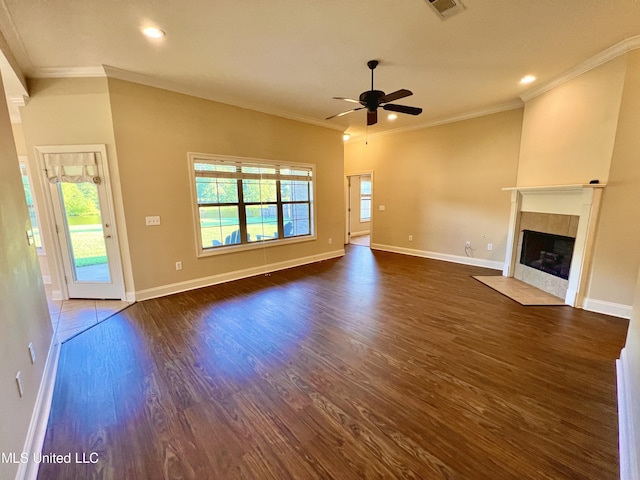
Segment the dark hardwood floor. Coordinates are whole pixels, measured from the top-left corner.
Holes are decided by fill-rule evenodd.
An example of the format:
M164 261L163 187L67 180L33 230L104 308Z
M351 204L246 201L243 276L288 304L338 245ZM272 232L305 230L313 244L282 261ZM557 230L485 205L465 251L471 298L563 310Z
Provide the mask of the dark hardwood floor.
M470 277L497 271L381 252L355 246L343 258L134 304L128 309L63 344L53 402L43 453L73 454L71 463L42 463L38 479L252 479L493 479L618 479L618 467L615 363L624 342L628 321L565 307L523 307ZM75 453L84 458L98 463L75 463Z

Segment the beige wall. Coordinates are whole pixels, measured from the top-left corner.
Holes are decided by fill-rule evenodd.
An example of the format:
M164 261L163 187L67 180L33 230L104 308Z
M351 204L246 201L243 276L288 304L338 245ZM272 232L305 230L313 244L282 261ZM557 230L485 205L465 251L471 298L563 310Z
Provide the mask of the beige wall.
M24 445L52 336L52 328L34 246L27 246L24 233L31 227L20 175L16 150L6 103L0 101L0 216L2 223L0 239L0 377L2 384L0 391L0 452L21 454ZM18 465L0 462L0 478L14 479ZM15 377L20 370L24 384L24 397L20 398L17 391ZM35 364L31 364L27 348L30 341L34 345L37 357ZM0 92L4 92L0 81Z
M201 278L333 251L342 248L344 235L343 174L343 149L341 132L151 87L109 78L109 89L126 219L135 285L138 291ZM193 213L190 192L187 152L196 152L289 161L316 164L317 240L306 242L197 259ZM145 227L145 216L160 215L161 226ZM183 270L175 271L175 261L183 262Z
M369 139L368 146L362 141L349 141L345 149L345 165L347 171L374 170L372 238L376 244L465 257L465 241L472 241L474 258L500 262L504 261L510 206L509 195L500 188L515 185L523 114L522 108L468 120L404 133L377 136ZM487 243L493 243L493 251L487 251ZM385 205L386 211L379 211L379 205ZM413 242L408 241L408 235L413 235Z
M39 146L91 144L106 144L115 210L122 258L126 291L134 291L131 272L126 229L119 186L119 174L109 99L107 80L103 78L66 78L64 79L33 79L29 81L30 99L27 105L21 109L25 141L32 173L39 172L34 147ZM61 287L57 282L55 261L50 253L54 243L50 234L48 218L43 211L45 193L39 182L34 182L34 197L40 209L44 244L48 254L53 289L58 291Z
M613 149L609 179L604 192L592 266L592 277L588 297L624 305L632 305L634 296L634 289L640 261L640 171L640 50L636 50L621 58L628 61L619 117L618 126Z
M517 182L517 186L556 185L586 183L593 179L599 179L602 184L607 182L612 154L626 69L625 57L619 57L526 102L525 108Z
M22 124L11 124L13 135L17 153L18 156L27 156L28 152L26 144L24 137L24 130Z

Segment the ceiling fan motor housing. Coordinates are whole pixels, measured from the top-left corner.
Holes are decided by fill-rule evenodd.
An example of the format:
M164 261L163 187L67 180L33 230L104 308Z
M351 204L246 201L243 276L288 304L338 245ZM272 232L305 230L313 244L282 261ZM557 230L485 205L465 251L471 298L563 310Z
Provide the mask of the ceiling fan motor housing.
M360 103L364 106L366 106L369 111L375 111L380 104L380 99L386 95L383 91L375 90L371 90L361 93L359 99Z

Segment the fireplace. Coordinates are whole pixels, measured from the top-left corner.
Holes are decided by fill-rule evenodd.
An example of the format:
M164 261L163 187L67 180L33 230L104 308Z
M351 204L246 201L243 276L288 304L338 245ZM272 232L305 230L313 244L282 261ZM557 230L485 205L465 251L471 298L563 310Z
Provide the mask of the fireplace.
M520 259L520 263L524 265L563 279L568 280L575 239L571 237L527 230L523 230L523 236Z
M577 184L544 186L516 187L502 189L511 192L511 207L509 233L503 275L515 278L564 299L566 304L578 307L583 307L588 286L589 273L600 203L605 184Z

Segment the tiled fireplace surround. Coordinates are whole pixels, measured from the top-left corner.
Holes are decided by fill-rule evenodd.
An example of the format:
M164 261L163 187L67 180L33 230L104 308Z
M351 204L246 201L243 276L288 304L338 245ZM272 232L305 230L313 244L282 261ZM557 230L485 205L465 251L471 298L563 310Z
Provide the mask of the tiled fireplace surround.
M598 213L600 205L603 183L594 185L576 185L504 188L511 192L511 208L509 234L503 275L517 278L540 289L564 299L566 304L577 307L582 307L587 287ZM546 233L561 235L576 238L568 281L520 264L523 229Z
M575 238L577 234L579 220L579 216L532 212L520 212L518 243L516 254L516 262L514 272L514 277L560 298L565 299L567 293L569 281L534 268L524 265L520 262L523 239L523 231L528 230L538 232Z

